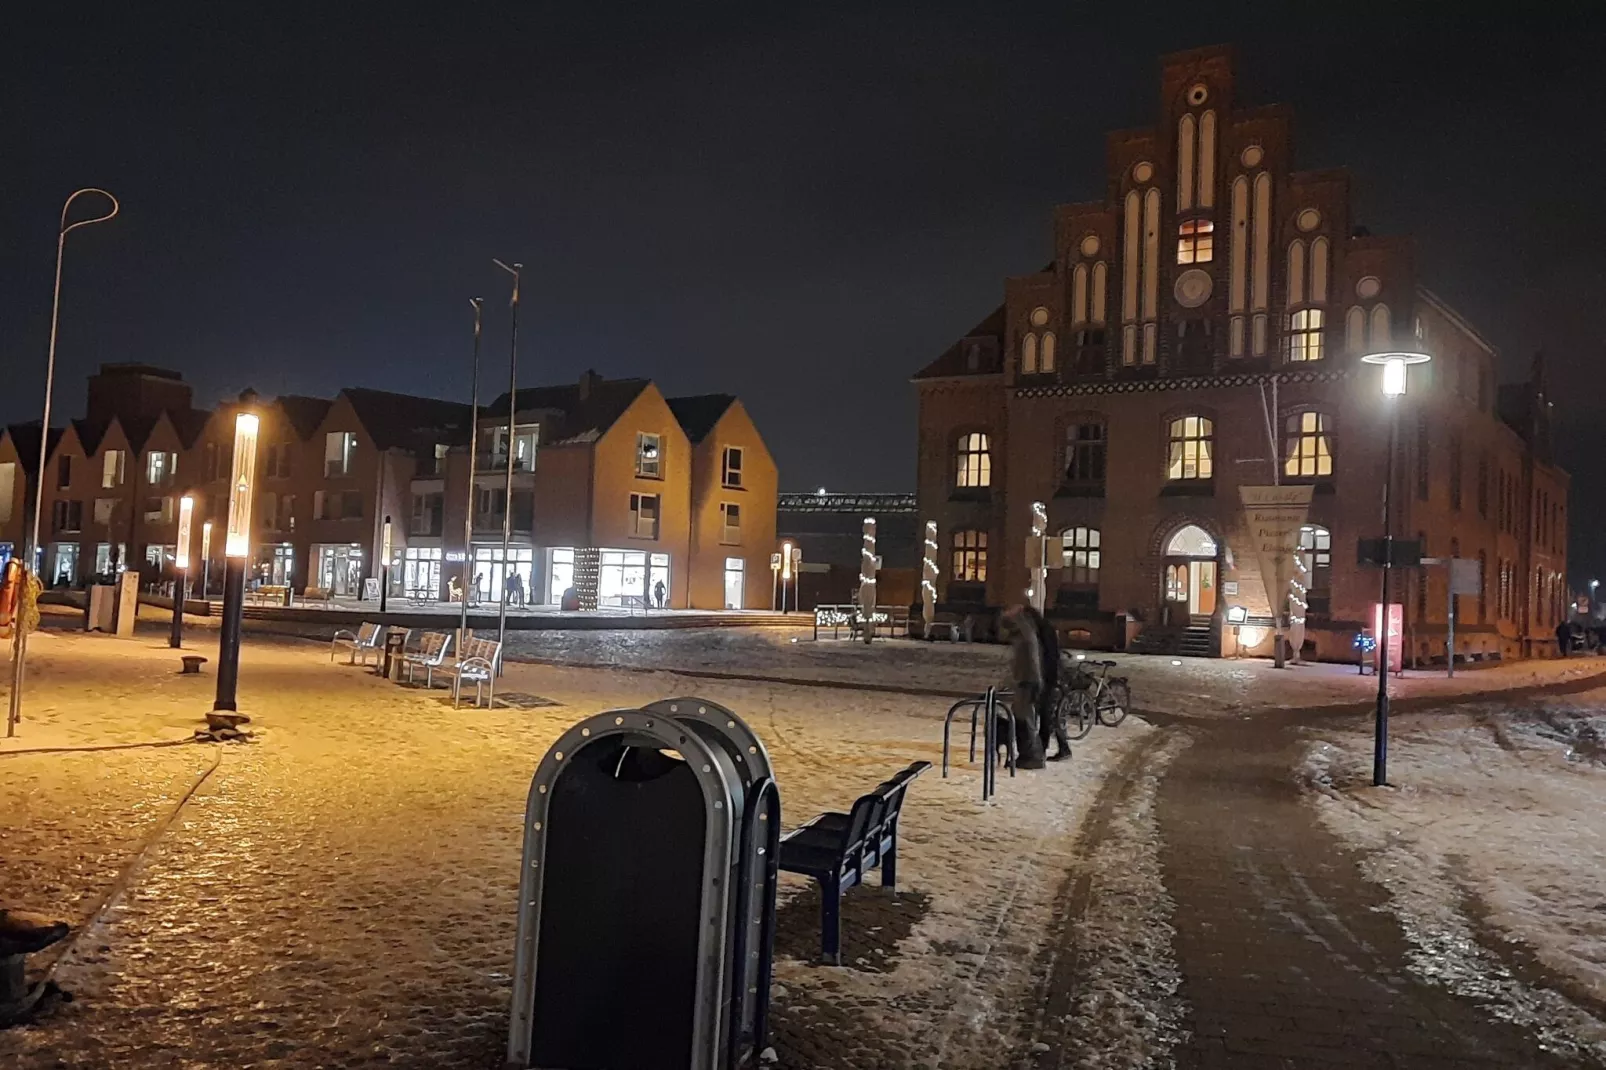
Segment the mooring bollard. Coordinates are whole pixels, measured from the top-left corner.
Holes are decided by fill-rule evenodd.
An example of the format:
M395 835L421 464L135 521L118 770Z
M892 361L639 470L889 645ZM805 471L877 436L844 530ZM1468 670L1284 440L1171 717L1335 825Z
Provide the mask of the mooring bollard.
M578 722L561 737L538 766L527 806L508 1058L517 1067L617 1066L651 1070L736 1070L756 1064L765 1045L781 806L763 744L739 718L718 704L689 698L664 700L642 709L609 711Z

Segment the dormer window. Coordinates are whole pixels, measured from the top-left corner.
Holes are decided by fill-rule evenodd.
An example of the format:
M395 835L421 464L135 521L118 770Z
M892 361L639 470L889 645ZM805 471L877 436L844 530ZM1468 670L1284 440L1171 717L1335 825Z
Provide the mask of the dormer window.
M1207 263L1213 260L1213 222L1209 220L1183 220L1178 227L1177 264Z

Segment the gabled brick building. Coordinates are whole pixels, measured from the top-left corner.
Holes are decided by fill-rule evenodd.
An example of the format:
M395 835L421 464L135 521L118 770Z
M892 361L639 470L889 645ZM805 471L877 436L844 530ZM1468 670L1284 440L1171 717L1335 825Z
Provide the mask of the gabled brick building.
M1378 572L1356 566L1358 539L1378 535L1389 426L1376 368L1360 363L1360 355L1395 347L1427 350L1434 362L1414 369L1402 416L1395 492L1397 536L1421 535L1428 555L1482 560L1483 593L1458 600L1457 655L1474 658L1525 655L1544 648L1565 610L1566 474L1552 464L1543 376L1496 389L1498 353L1470 322L1425 287L1406 238L1373 236L1352 219L1347 173L1296 169L1289 111L1237 101L1231 50L1211 47L1163 59L1157 124L1108 135L1108 188L1099 199L1053 211L1054 259L1044 270L1005 280L1003 304L918 374L920 514L940 523L942 598L951 609L998 607L1023 597L1032 502L1042 502L1065 548L1049 574L1049 608L1063 630L1086 642L1119 645L1140 630L1149 648L1220 652L1227 606L1240 605L1261 625L1271 606L1242 529L1239 485L1308 482L1315 492L1302 542L1311 566L1307 640L1319 657L1345 657L1378 598ZM1448 606L1444 568L1424 568L1405 577L1406 651L1415 660L1443 658Z

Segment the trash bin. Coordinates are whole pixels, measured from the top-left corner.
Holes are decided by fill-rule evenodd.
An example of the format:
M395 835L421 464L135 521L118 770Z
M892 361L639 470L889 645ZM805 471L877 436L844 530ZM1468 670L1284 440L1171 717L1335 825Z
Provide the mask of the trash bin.
M508 1056L511 1065L530 1068L629 1067L633 1070L732 1070L755 1065L764 1046L773 940L775 878L780 822L779 798L762 743L740 719L723 707L697 699L669 699L642 709L608 711L580 721L556 742L538 767L527 806Z

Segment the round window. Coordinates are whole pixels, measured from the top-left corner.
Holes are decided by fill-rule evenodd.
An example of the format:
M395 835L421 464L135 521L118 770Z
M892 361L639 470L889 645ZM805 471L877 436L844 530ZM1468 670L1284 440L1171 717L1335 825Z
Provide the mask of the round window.
M1209 94L1208 87L1201 83L1196 84L1189 88L1186 99L1191 106L1198 106L1203 104L1208 100Z
M1321 215L1319 211L1313 208L1308 208L1299 212L1296 218L1296 224L1299 230L1306 232L1315 230L1321 224Z
M1049 318L1049 314L1047 309L1043 307L1038 307L1033 310L1030 315L1030 321L1033 326L1038 327L1046 325Z
M1097 236L1089 234L1082 239L1080 245L1080 252L1085 257L1091 257L1096 255L1100 248L1100 243Z
M1357 281L1355 288L1356 296L1364 300L1374 298L1381 292L1381 280L1374 276L1366 276Z
M1148 161L1138 162L1133 168L1132 173L1133 178L1136 182L1143 183L1150 181L1154 173L1153 165Z
M1262 146L1252 144L1244 148L1240 157L1242 164L1247 168L1253 168L1260 165L1264 157Z

